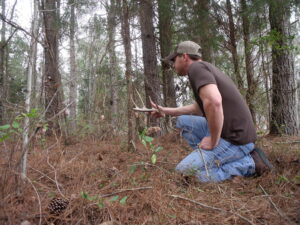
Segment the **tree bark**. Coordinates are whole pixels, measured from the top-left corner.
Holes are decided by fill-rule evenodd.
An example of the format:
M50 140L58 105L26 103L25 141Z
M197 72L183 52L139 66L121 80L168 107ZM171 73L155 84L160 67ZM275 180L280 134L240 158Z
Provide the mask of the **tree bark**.
M37 37L38 33L38 0L34 0L34 8L33 15L31 32L32 34L30 47L29 58L28 70L27 81L27 88L25 104L25 109L26 113L29 113L31 108L32 86L33 80L33 76L35 69L36 62L34 61L36 60L37 44L36 39L33 37ZM29 132L30 124L29 117L25 117L24 125L23 138L23 154L21 157L20 169L21 173L21 179L25 181L27 170L27 160L29 140Z
M293 63L291 46L289 21L290 17L289 1L281 0L269 2L269 15L271 34L273 36L274 42L272 46L272 69L273 73L272 82L272 108L270 126L270 134L277 134L298 135L298 128L299 116L297 112L297 90L296 79L294 71L294 63Z
M232 55L232 59L234 68L235 77L238 87L241 92L243 92L244 86L243 78L242 77L240 71L239 59L237 51L236 32L236 30L233 19L232 9L231 2L230 0L226 0L226 6L228 15L229 27L229 34L230 40L229 38L230 46L230 50Z
M139 6L140 16L141 33L142 41L143 57L144 73L145 77L144 77L146 100L146 106L150 108L151 106L149 98L149 95L153 101L160 104L161 98L160 84L159 77L157 67L156 48L156 44L154 31L153 20L154 15L153 8L153 2L150 0L140 0L140 8ZM153 118L149 118L148 121L149 121L148 125L153 126L158 125L157 120Z
M116 23L116 1L114 0L110 0L110 5L108 11L108 36L109 42L108 51L109 55L110 73L110 90L111 94L110 99L111 124L114 132L115 132L117 128L118 116L118 93L116 84L117 82L117 66L115 48Z
M195 8L197 17L196 16L197 20L196 22L198 25L198 29L201 48L202 52L202 56L203 60L213 63L213 49L212 45L213 41L212 20L210 17L209 11L210 7L210 0L196 0L197 3Z
M127 144L128 150L131 150L132 146L132 142L134 138L133 113L132 109L133 107L132 101L133 97L132 91L133 92L132 76L133 72L132 67L132 62L131 41L130 32L129 17L129 10L128 2L127 0L123 0L122 3L122 27L121 25L122 32L122 36L125 54L126 65L126 69L125 73L127 86L127 117L128 121L127 124L128 128L127 137Z
M70 0L69 2L70 8L70 51L69 49L70 57L70 71L69 80L70 78L69 85L69 101L70 107L69 105L70 115L70 126L73 131L76 129L76 111L77 91L77 73L76 68L75 47L75 2L74 0Z
M45 78L44 82L45 90L45 106L46 110L45 115L47 121L48 119L48 134L52 134L53 131L60 131L59 124L59 116L56 116L62 108L62 95L61 97L62 90L61 81L59 72L58 67L58 43L59 27L59 23L57 3L55 0L44 0L43 5L43 12L45 31L45 37L46 41L44 49L45 55Z
M254 124L256 124L256 119L255 106L254 99L256 91L256 82L254 77L254 73L252 59L250 41L250 31L249 14L247 13L248 9L248 8L247 4L245 0L240 0L242 19L243 32L244 46L245 59L246 71L248 88L247 89L246 98L253 120Z
M173 32L172 25L172 14L171 10L172 0L158 0L158 4L159 26L159 32L160 46L161 58L164 58L168 56L172 50L172 36ZM165 106L173 107L177 107L176 100L176 95L174 81L174 74L169 65L162 60L162 70L163 86L163 90L164 102ZM166 116L166 123L167 127L171 126L170 121L171 123L170 116Z
M4 121L3 122L4 110L4 104L3 104L5 97L4 85L5 75L5 68L4 64L5 60L5 51L6 49L4 45L5 45L6 41L5 35L6 33L6 24L4 20L2 20L1 36L0 55L0 123L1 125ZM6 6L6 0L2 0L2 5L1 3L2 9L2 15L5 16Z

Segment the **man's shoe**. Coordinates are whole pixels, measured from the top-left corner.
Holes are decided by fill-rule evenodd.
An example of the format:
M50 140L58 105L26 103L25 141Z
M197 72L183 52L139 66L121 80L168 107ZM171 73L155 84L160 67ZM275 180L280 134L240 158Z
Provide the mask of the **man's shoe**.
M258 176L262 175L264 172L272 170L274 168L270 162L267 158L265 154L262 150L258 148L254 148L254 149L250 154L253 159L255 163L255 171Z

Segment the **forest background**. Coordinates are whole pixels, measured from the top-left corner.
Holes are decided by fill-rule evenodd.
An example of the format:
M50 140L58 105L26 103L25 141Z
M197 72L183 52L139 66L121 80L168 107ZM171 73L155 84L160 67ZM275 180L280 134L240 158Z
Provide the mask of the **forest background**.
M300 86L300 20L300 3L296 0L195 0L191 1L171 0L121 0L35 0L29 1L1 0L0 84L0 140L3 148L2 181L2 196L7 196L8 181L12 173L17 178L10 184L15 186L18 194L22 192L22 183L28 179L28 161L37 146L43 149L48 141L58 143L58 140L67 146L91 138L98 141L119 142L120 148L130 152L138 152L139 139L153 147L149 127L160 127L154 130L156 137L173 133L174 118L167 117L160 120L154 120L141 113L134 113L132 107L150 107L149 97L160 105L174 107L187 104L193 101L192 91L185 77L179 77L161 59L167 56L180 41L191 40L201 44L203 59L215 65L232 78L249 106L259 137L284 137L279 142L294 144L299 142ZM157 161L157 154L146 144L150 148L152 165Z

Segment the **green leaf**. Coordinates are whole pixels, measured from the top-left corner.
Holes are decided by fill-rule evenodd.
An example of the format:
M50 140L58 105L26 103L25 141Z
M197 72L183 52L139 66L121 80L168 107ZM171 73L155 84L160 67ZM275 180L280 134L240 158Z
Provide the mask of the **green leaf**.
M143 138L142 140L141 140L143 145L146 147L147 147L147 144Z
M136 171L137 166L135 165L131 165L129 169L129 173L132 174Z
M10 128L10 126L11 125L8 124L0 126L0 130L6 130Z
M12 127L16 129L20 127L20 124L18 122L14 121L13 120Z
M80 194L82 198L87 199L88 199L88 194L82 191L81 190Z
M111 202L116 201L118 200L119 196L117 195L115 196L113 196L110 200Z
M83 197L83 198L88 200L91 201L95 200L97 197L95 196L90 196L86 193L82 191L83 192L80 192L81 197Z
M160 151L163 150L163 147L159 146L153 151L158 152Z
M144 140L149 143L151 143L153 140L153 138L149 136L144 136Z
M127 201L128 196L123 197L120 201L120 204L124 204L122 205L126 204L126 199Z
M104 208L104 204L102 200L98 200L100 201L97 203L97 205L100 209Z
M151 160L152 164L155 164L157 160L157 158L156 154L154 154L151 156Z

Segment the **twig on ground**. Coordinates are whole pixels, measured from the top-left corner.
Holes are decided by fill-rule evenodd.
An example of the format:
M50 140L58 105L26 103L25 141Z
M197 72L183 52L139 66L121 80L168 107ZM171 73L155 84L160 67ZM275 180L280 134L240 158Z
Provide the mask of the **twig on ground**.
M25 177L32 186L34 190L36 193L38 199L39 207L39 225L43 224L42 223L42 213L41 202L39 194L36 188L33 184L31 180L26 176L27 177Z
M202 151L203 151L201 147L200 148L200 144L198 147L199 147L199 151L203 162L205 167L206 174L208 179L211 180L211 179L207 165L206 160L205 162L204 156Z
M47 150L47 164L53 169L54 173L54 178L56 186L58 191L61 195L62 196L65 198L66 198L65 196L61 191L59 186L60 186L58 181L57 180L57 172L55 167L50 163L49 159L48 148Z
M180 199L191 202L197 205L199 205L206 208L210 209L215 210L226 213L230 213L236 216L238 216L238 217L252 225L256 225L255 224L245 217L237 213L232 211L228 211L223 209L212 206L207 205L200 202L195 201L187 198L176 195L167 195L174 198Z
M279 142L273 142L276 144L291 144L300 143L300 140L296 140L294 141Z
M106 194L98 196L101 198L107 197L117 194L129 191L133 191L142 190L150 189L154 188L151 186L147 186L149 187L142 187L129 189L125 189L111 193Z
M263 187L259 184L259 186L264 193L267 198L268 196L268 199L273 206L281 217L290 223L292 223L292 221L286 216L285 215L282 211L283 210L280 210L272 200L270 195L265 191Z

